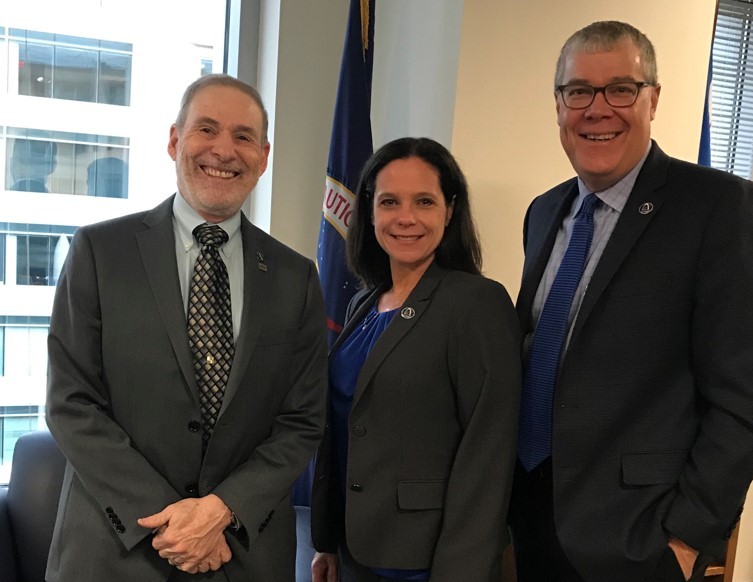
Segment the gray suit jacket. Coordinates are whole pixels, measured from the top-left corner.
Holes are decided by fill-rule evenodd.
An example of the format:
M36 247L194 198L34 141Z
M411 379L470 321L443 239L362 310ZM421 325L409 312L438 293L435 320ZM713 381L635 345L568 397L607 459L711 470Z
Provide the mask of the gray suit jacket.
M586 580L620 582L644 580L653 572L671 533L705 553L718 554L736 520L753 472L753 183L730 175L670 158L654 143L588 286L563 359L554 396L552 443L554 514L558 536L565 553ZM574 178L537 198L530 207L525 222L525 268L517 306L524 335L532 331L531 305L560 225L578 190Z
M186 328L185 309L179 286L170 198L151 211L80 228L75 235L56 293L49 337L48 424L68 462L47 572L48 581L163 581L172 569L152 548L150 532L136 525L137 518L150 515L183 498L217 494L236 514L244 527L238 535L226 534L234 557L224 568L229 580L293 581L295 540L294 516L289 504L289 488L315 450L323 430L326 383L326 350L323 302L314 265L241 218L244 259L243 318L223 408L203 461L198 398ZM262 255L267 270L259 269L258 253Z
M353 557L363 565L382 568L431 569L432 582L483 581L499 580L500 556L507 542L506 517L514 463L520 384L519 334L513 306L503 286L488 279L458 271L449 271L432 264L404 304L416 312L410 319L397 314L370 352L359 375L349 420L350 432L345 509L343 505L328 430L320 448L312 498L312 529L316 549L333 552L345 537ZM330 359L385 289L364 291L350 303L354 310L331 353Z

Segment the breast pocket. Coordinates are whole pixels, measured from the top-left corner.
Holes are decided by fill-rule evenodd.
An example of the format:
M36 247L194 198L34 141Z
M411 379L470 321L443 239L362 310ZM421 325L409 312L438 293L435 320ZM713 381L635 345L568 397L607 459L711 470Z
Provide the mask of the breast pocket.
M622 454L622 479L624 484L632 486L665 485L676 483L687 460L688 450L676 451L628 453Z

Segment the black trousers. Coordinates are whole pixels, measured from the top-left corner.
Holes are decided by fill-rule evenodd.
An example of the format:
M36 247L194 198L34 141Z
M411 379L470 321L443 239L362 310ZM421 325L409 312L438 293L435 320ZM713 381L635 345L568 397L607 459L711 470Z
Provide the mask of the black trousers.
M394 580L378 576L377 574L355 561L345 545L342 543L338 549L338 574L339 582L397 582Z
M517 463L511 505L509 512L516 563L518 582L588 582L569 561L558 539L554 522L552 472L551 459L547 459L529 474ZM685 582L684 574L671 549L667 546L655 571L645 582ZM710 563L711 559L700 555L696 562L691 581L702 581L706 566Z
M511 504L509 512L516 564L518 582L586 582L570 562L561 547L554 527L551 459L548 459L530 473L526 472L518 461L516 466Z
M204 574L196 573L198 574L189 574L181 571L176 568L168 579L168 582L197 582L205 580L212 580L212 582L227 582L228 579L223 569L216 571L211 571Z

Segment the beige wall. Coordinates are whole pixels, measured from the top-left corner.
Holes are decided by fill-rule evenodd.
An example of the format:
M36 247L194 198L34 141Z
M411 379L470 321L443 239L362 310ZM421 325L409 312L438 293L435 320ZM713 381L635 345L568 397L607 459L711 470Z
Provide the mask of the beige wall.
M468 176L483 243L486 275L503 282L514 298L517 294L523 258L521 236L524 212L533 197L574 174L559 144L552 91L554 66L561 45L572 32L595 20L617 19L630 22L647 34L657 49L660 81L663 87L652 135L667 153L695 162L697 157L708 57L714 18L715 0L696 0L684 3L679 11L676 3L645 0L619 3L608 0L571 0L567 2L537 2L485 0L468 0L464 3L459 70L452 149ZM735 582L753 582L753 516L745 515L739 543ZM747 505L753 507L753 497Z
M712 34L715 0L701 0L685 3L681 11L674 3L638 0L628 3L617 3L610 0L572 0L568 2L536 2L484 0L465 1L452 149L469 177L484 245L487 274L503 282L514 297L517 293L522 263L521 226L526 207L533 197L572 175L572 170L559 144L552 89L554 66L561 45L572 32L594 20L615 19L631 22L647 34L654 43L658 54L659 78L663 86L653 134L666 152L695 162L697 154L710 40Z

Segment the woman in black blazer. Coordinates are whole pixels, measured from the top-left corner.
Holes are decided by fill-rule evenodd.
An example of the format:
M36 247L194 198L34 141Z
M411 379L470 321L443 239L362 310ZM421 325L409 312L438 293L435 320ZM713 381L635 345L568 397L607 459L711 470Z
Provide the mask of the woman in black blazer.
M499 582L501 554L507 542L506 515L514 464L520 377L519 336L516 314L504 287L480 275L480 247L471 214L466 180L453 157L441 144L429 139L404 138L391 142L374 153L362 172L347 243L349 265L367 287L351 300L344 330L330 353L329 419L317 462L312 502L312 534L317 553L312 564L313 582L404 580Z

